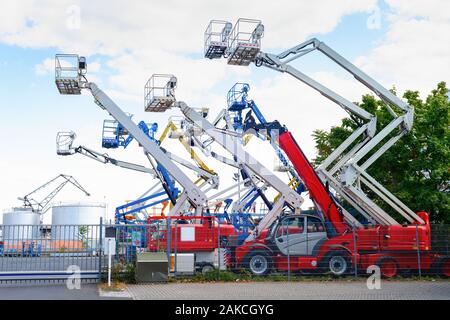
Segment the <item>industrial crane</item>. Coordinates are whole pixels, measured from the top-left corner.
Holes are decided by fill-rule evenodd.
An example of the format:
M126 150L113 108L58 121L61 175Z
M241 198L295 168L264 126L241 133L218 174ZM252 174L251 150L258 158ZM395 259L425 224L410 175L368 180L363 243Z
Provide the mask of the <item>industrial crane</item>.
M83 192L87 196L91 195L80 185L76 179L69 175L61 174L42 185L26 195L17 199L23 201L24 207L29 208L35 213L44 214L50 207L50 202L67 184L71 184ZM38 192L57 182L57 181L61 181L56 187L41 200L36 200L31 196Z

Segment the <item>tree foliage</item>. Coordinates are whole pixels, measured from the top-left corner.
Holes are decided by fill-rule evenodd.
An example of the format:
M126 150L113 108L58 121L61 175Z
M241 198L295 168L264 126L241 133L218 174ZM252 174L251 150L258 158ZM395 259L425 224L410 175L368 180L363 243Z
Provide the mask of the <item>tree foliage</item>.
M442 81L428 96L425 101L421 100L418 91L407 91L403 96L414 109L414 122L412 130L402 138L393 146L368 169L368 173L394 194L414 211L425 211L429 213L432 222L439 222L450 223L450 168L449 164L450 154L449 114L450 106L446 84ZM314 131L314 137L318 154L314 161L316 165L320 163L358 127L357 119L344 118L340 126L332 127L329 131L319 130ZM358 105L378 117L377 132L392 121L392 117L382 101L377 99L372 95L365 95ZM388 209L384 203L378 202L381 207Z

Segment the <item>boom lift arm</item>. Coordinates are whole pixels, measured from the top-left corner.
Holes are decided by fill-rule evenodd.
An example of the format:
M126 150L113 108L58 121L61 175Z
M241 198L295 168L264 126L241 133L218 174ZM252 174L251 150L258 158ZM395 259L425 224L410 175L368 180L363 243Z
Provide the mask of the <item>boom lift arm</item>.
M96 161L106 164L110 163L110 164L127 169L151 174L155 179L156 175L153 169L140 165L115 159L110 157L105 153L101 153L81 145L77 147L73 147L72 144L77 135L73 132L59 132L57 135L57 154L62 156L73 155L78 153ZM70 139L70 142L67 141Z
M361 188L363 184L411 223L416 222L422 224L426 222L410 209L366 172L367 168L413 127L413 108L407 104L351 63L329 47L315 38L302 43L277 55L261 52L260 40L264 29L260 20L239 19L229 37L228 46L223 56L228 58L228 63L234 65L247 65L254 61L256 66L263 66L280 72L287 73L311 87L347 111L355 121L359 124L359 128L320 165L318 172L322 179L326 181L347 201L368 218L382 225L400 225L392 217L367 197ZM386 107L394 119L376 135L376 117L308 76L289 63L315 50L320 51L352 75L360 82L386 102ZM240 31L245 24L249 24L254 28L246 32ZM205 57L212 59L221 57L206 54L211 51L205 49ZM398 132L386 142L383 141L397 128ZM377 147L379 148L367 160L366 155ZM404 114L399 116L391 105L401 110ZM205 42L205 46L217 46L212 42ZM346 154L347 148L354 145ZM362 164L357 163L364 160Z
M76 137L76 133L72 132L59 132L57 135L57 154L63 156L73 155L77 153L81 154L89 158L105 164L109 163L119 167L131 170L151 174L155 179L157 176L154 169L139 165L115 159L110 157L106 154L103 154L83 146L73 147L73 142ZM170 200L178 195L178 189L176 188L171 189L171 197L156 200L154 199L166 195L167 197L167 193L163 187L159 188L154 194L148 195L151 191L157 187L159 183L158 183L136 200L116 208L116 222L123 221L129 223L125 216L134 215L150 207ZM145 203L150 200L154 201L150 204ZM146 218L141 220L146 223Z

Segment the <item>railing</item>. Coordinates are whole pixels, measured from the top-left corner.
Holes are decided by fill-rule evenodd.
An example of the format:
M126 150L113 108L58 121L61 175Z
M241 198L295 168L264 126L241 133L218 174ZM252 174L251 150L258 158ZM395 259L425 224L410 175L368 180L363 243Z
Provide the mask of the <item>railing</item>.
M95 225L0 225L0 283L23 281L65 281L75 274L82 280L92 280L96 281L99 277L99 267L102 254L102 231L103 227L99 224Z
M383 227L373 227L357 228L347 225L344 234L336 234L336 225L324 224L312 216L294 215L280 221L269 230L264 231L251 241L248 236L254 232L251 227L245 230L237 228L224 219L213 216L151 217L145 224L95 225L14 225L0 226L0 283L23 281L65 281L76 274L83 281L98 281L102 274L106 276L108 269L107 245L113 240L112 262L116 274L125 274L132 278L137 256L143 253L162 253L167 257L168 265L167 274L171 277L220 277L220 273L238 279L254 279L261 276L294 281L302 277L348 277L355 278L373 276L381 278L416 277L450 277L450 225L431 225L431 239L425 226L416 225L391 229ZM113 229L113 235L106 230Z

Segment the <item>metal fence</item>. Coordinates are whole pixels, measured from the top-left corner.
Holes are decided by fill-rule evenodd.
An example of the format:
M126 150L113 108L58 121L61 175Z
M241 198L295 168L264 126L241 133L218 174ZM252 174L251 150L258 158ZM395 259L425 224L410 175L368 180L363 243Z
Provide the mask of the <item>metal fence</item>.
M104 237L104 227L100 224L97 225L0 225L0 283L8 283L29 281L52 282L60 282L77 276L81 281L96 281L99 277L99 271L101 267L102 247L102 241Z
M308 276L355 277L366 277L376 273L385 278L402 277L450 276L450 225L413 226L383 227L356 227L325 224L313 217L294 215L276 221L272 227L257 235L252 228L238 229L223 218L210 216L194 217L154 217L146 224L106 225L101 222L96 225L28 225L0 226L0 283L35 281L65 281L76 275L83 281L97 281L111 272L113 278L121 277L133 281L137 258L142 253L163 253L167 257L169 277L224 276L239 279L254 279L261 276L287 280L293 280ZM107 270L109 253L111 253L111 269Z
M116 249L114 261L123 265L134 265L137 254L145 252L164 252L167 256L169 267L169 276L178 277L205 275L212 270L214 276L220 275L251 279L262 276L288 280L309 276L354 277L366 277L376 273L385 278L401 277L450 276L450 257L449 253L450 229L449 225L377 227L353 227L345 224L337 225L325 224L313 217L291 216L276 222L273 226L257 235L249 228L244 230L236 228L223 218L204 217L155 217L145 225L120 225L114 226L116 234Z

